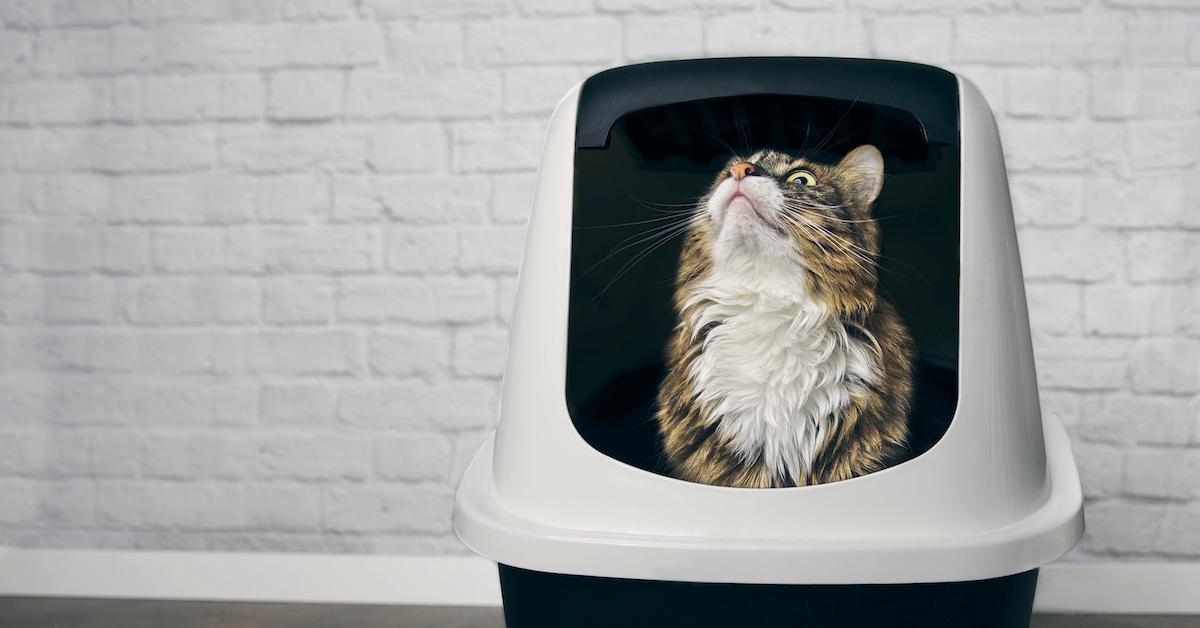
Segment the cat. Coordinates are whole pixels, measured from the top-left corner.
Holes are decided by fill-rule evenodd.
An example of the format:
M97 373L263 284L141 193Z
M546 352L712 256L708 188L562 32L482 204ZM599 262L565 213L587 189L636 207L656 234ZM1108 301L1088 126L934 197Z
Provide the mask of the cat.
M707 484L762 488L813 485L860 476L897 463L906 456L914 342L893 305L876 292L880 232L871 212L883 186L883 158L876 147L862 144L835 165L820 164L774 151L761 151L746 159L731 159L702 198L685 237L676 278L674 308L679 320L666 349L666 376L659 389L656 417L667 464L673 477Z

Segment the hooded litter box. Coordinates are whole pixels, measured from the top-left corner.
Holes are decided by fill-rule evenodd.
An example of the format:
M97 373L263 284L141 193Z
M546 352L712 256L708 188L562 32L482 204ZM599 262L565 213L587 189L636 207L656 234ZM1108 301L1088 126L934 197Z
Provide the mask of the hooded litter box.
M1040 414L1024 291L1002 151L993 117L978 89L963 78L934 67L887 61L809 58L754 58L651 63L602 71L568 93L551 119L534 196L515 309L498 429L473 460L458 490L453 526L466 546L498 563L508 628L607 626L1027 626L1039 567L1067 552L1083 533L1081 490L1066 433L1058 421ZM674 471L658 422L660 392L669 377L672 336L682 324L674 298L689 243L675 217L705 214L720 195L719 181L792 191L787 185L820 185L824 165L789 173L769 164L766 150L833 167L882 165L882 186L862 187L875 198L869 221L878 227L875 290L895 311L910 339L902 421L909 427L902 454L883 468L836 481L776 488L745 488L685 479ZM764 220L756 199L725 196L724 219ZM841 341L884 351L847 321ZM827 205L838 224L866 223L842 211ZM721 438L725 424L708 423L706 437ZM767 449L729 460L768 460ZM806 281L814 294L826 288L814 273Z

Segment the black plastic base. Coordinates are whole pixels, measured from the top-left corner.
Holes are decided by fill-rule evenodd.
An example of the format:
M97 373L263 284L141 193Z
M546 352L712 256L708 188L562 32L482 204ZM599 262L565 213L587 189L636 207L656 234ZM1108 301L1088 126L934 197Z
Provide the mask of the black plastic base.
M808 628L1028 628L1037 579L1037 569L997 579L962 582L884 585L753 585L634 580L553 574L499 565L506 628L674 627L707 628L797 627Z

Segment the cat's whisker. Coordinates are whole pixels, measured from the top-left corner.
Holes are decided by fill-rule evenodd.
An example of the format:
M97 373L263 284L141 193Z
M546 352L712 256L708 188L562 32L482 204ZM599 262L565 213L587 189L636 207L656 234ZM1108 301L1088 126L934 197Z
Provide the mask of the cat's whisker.
M631 199L645 206L670 207L676 207L693 208L699 205L699 199L685 203L664 203L655 201L651 201L630 196Z
M692 224L690 220L687 224L680 225L659 234L656 240L652 239L651 243L637 253L619 269L608 283L596 296L594 300L601 299L613 285L633 268L638 263L650 255L656 250L677 236L690 230Z
M658 225L651 229L634 234L617 243L606 255L579 274L579 278L586 276L619 253L632 247L651 242L665 235L673 235L679 231L685 231L698 221L704 218L704 214L699 213L688 216L676 217L674 222L662 225Z
M852 109L857 103L861 95L861 90L842 113L826 135L817 144L802 155L802 159L808 160L814 154L825 147L825 144L833 138L837 130L849 114Z
M791 220L791 224L798 225L812 236L823 235L830 244L837 245L839 249L850 254L852 262L865 273L870 273L869 269L861 264L860 261L874 267L879 267L878 262L867 255L869 251L848 240L831 232L822 226L798 216ZM811 237L812 241L828 256L828 252L817 237Z
M666 221L681 220L680 216L666 216L628 222L599 225L573 226L572 229L599 229L623 227L644 224L658 223Z
M853 220L826 216L816 213L819 209L834 210L844 207L847 205L823 206L813 206L799 205L789 202L785 202L783 206L786 209L813 214L819 216L820 218L846 224L857 224L878 222L876 218Z

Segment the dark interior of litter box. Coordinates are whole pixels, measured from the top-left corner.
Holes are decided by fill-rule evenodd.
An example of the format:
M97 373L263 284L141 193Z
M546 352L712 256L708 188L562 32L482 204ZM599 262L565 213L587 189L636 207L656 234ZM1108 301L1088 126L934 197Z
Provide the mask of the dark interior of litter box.
M646 104L645 89L614 105L607 91L600 95L601 112L581 99L575 158L566 401L574 425L585 440L602 453L645 470L664 473L654 416L656 392L664 373L663 354L675 320L671 302L682 237L661 230L694 205L732 154L747 155L765 147L808 156L815 161L834 163L855 146L870 143L885 155L885 183L873 213L882 230L880 294L894 304L919 347L915 393L910 415L912 456L921 455L943 435L954 414L957 398L959 240L959 155L956 84L945 71L908 64L895 64L918 69L910 93L864 89L829 95L837 89L801 89L790 85L786 93L771 93L771 67L757 92L712 96L701 87L692 99L684 89L678 101ZM854 68L843 68L841 82L853 86ZM801 63L783 69L804 73L806 60L786 60ZM713 80L737 68L723 67ZM859 78L870 83L871 71Z

